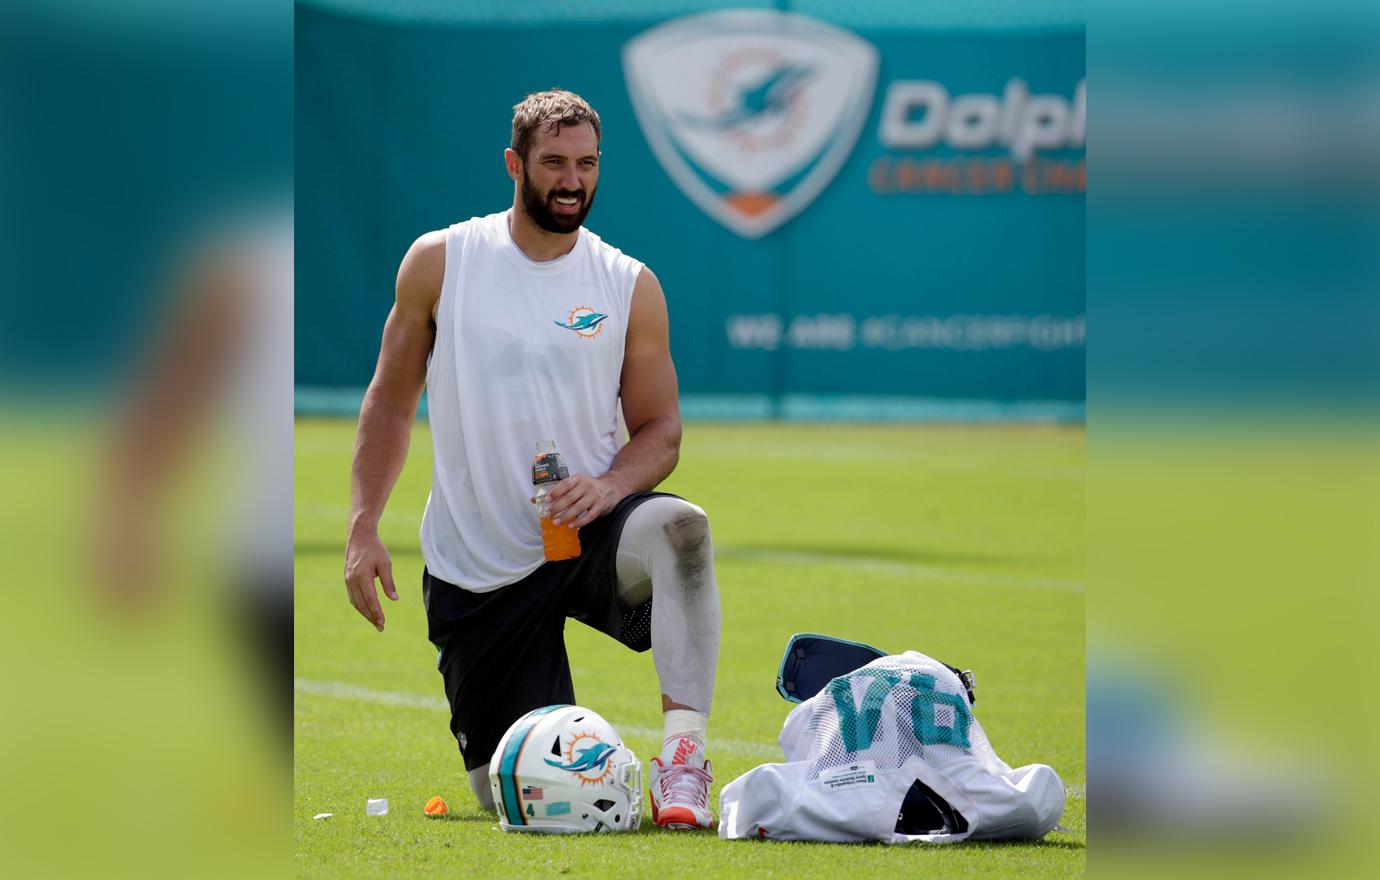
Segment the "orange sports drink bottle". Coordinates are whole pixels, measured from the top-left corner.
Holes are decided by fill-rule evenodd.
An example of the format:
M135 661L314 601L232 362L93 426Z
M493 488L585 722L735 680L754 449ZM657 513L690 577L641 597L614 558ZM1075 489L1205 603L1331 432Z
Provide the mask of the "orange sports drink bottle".
M533 467L533 480L539 513L545 559L549 561L559 561L578 557L581 551L578 530L570 523L555 524L549 511L546 496L555 483L567 477L568 471L560 455L556 450L554 441L542 441L537 443Z

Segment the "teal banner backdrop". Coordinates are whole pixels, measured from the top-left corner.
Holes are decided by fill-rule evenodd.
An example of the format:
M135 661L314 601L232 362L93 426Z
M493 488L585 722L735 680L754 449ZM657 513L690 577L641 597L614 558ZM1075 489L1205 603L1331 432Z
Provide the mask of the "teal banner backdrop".
M372 373L398 261L418 234L509 206L513 188L502 167L513 105L527 93L559 85L592 102L604 121L599 196L586 224L609 242L651 266L663 283L671 314L672 348L689 417L1081 419L1085 353L1084 278L1085 107L1083 23L1075 7L1057 3L1042 12L966 13L952 2L921 12L896 3L782 3L726 10L709 3L538 4L515 19L499 5L387 4L344 0L298 5L296 28L297 152L296 374L300 411L350 409Z

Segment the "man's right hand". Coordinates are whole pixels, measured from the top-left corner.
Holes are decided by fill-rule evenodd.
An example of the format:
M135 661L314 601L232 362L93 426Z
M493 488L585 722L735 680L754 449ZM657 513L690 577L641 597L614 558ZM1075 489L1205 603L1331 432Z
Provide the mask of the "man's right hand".
M385 625L385 617L378 599L375 578L381 581L385 593L393 602L399 599L393 579L390 554L376 533L366 533L359 535L351 535L347 544L344 577L350 601L356 610L382 633Z
M399 270L396 301L385 324L378 365L360 408L355 453L351 469L351 501L344 576L351 603L358 612L383 632L385 621L374 580L381 580L385 594L395 602L398 597L391 570L391 558L377 534L377 522L406 460L410 432L426 381L428 361L434 345L436 331L434 318L445 270L446 231L441 230L424 234L411 246Z

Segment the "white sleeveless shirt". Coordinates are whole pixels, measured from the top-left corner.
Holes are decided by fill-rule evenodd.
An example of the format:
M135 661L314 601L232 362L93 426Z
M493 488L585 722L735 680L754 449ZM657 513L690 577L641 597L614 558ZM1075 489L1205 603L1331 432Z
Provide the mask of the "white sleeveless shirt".
M554 440L571 473L599 476L608 470L619 447L618 424L620 378L633 288L643 266L582 227L572 251L550 262L533 262L512 242L507 211L453 225L447 229L444 276L436 316L436 336L427 376L428 407L434 447L433 480L421 527L421 550L428 570L436 577L475 592L487 592L521 580L543 563L538 511L532 502L531 467L537 441Z

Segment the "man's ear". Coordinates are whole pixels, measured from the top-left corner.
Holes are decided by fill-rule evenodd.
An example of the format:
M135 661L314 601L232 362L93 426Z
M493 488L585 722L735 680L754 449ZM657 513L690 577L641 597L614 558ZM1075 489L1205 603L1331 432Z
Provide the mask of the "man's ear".
M519 181L522 171L522 161L519 155L515 151L510 148L505 148L504 155L505 165L509 176L515 182Z

